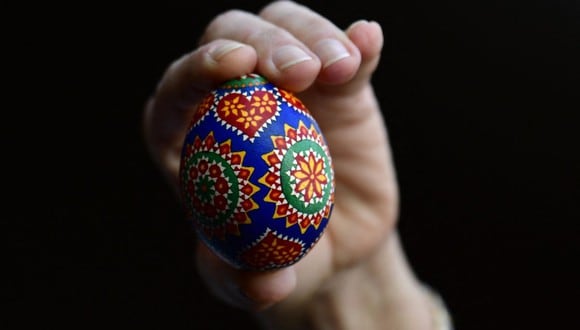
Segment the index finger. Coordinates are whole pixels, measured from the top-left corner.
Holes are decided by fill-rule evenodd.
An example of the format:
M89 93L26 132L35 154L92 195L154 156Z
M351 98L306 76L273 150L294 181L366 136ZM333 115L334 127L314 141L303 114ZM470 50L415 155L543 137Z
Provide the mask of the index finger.
M235 41L223 39L219 39L211 42L182 57L171 64L165 72L157 87L155 92L147 102L143 120L143 132L146 144L153 158L174 187L178 187L177 176L182 145L190 119L193 115L200 101L209 90L228 79L252 72L256 62L256 54L253 48Z

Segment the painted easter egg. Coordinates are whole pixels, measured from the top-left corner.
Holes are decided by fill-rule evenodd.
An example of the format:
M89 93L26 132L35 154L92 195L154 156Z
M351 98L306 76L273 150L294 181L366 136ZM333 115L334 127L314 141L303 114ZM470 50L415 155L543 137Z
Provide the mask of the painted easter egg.
M237 269L264 270L286 267L297 262L310 251L321 237L329 221L334 203L334 175L332 162L326 142L317 123L305 105L291 93L277 87L260 75L250 74L226 82L206 95L191 120L183 145L179 175L181 192L186 213L200 239L214 252Z

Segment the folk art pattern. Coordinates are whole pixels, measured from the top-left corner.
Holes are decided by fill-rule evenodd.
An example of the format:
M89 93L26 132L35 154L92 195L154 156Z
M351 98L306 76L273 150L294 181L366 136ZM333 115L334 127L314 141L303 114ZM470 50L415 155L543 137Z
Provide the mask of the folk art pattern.
M259 75L249 74L227 82L207 95L192 118L183 146L180 168L180 187L186 214L194 226L200 238L214 251L233 266L243 269L264 270L284 267L294 264L307 254L319 240L329 221L334 203L334 174L329 150L317 124L304 104L291 93L278 88Z

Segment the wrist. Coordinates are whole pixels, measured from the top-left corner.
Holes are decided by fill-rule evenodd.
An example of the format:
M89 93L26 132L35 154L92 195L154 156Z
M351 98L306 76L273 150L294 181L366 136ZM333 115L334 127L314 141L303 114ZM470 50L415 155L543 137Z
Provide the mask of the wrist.
M405 258L398 238L395 234L366 259L358 264L341 271L319 287L317 291L299 303L290 306L281 304L259 315L266 328L279 329L412 329L438 330L434 316L442 314L445 309L433 299L435 295L416 279Z

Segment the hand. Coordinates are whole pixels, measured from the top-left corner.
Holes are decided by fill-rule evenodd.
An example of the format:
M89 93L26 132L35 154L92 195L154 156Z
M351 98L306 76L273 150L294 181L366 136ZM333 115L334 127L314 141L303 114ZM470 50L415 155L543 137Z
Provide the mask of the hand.
M334 211L324 235L309 254L293 266L269 272L252 272L236 270L226 264L200 243L197 247L197 264L200 273L210 289L225 302L255 313L264 323L277 329L308 328L362 328L431 329L430 305L421 284L415 279L404 258L395 228L398 211L398 189L385 126L371 78L379 62L383 43L382 27L376 22L356 21L344 31L310 9L290 1L276 1L265 7L258 15L237 10L228 11L214 18L202 36L199 47L170 65L145 109L144 124L145 139L154 159L177 192L180 153L189 120L204 95L223 81L253 72L261 74L279 87L294 92L307 106L318 122L328 144L334 164L336 184Z

